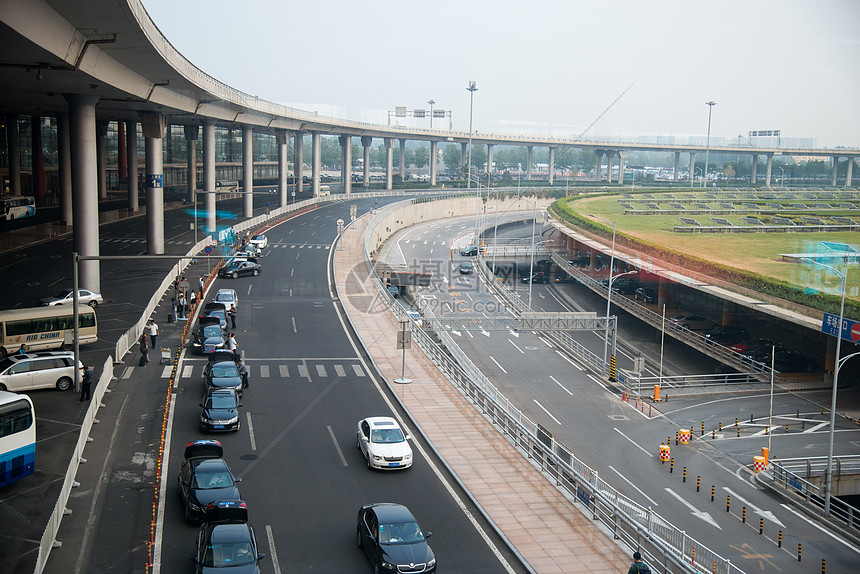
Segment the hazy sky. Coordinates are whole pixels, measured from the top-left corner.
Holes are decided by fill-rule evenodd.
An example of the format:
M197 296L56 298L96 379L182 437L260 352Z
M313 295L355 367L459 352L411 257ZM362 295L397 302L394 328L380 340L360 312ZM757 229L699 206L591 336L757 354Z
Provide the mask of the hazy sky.
M452 110L454 130L469 130L469 79L477 82L472 126L479 132L534 133L632 138L638 135L703 135L707 132L708 100L714 100L711 136L736 139L751 130L780 129L784 138L815 137L817 146L860 146L860 0L587 0L521 0L412 2L408 0L241 0L141 0L162 32L186 58L213 77L252 95L326 115L382 123L396 106L425 109L433 98L437 109ZM429 120L405 119L403 124L429 126ZM436 118L433 127L447 127L449 121Z

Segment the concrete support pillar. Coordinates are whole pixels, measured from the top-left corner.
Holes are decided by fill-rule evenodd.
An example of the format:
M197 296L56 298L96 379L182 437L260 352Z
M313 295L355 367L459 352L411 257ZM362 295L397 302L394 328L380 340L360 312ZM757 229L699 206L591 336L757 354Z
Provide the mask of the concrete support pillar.
M386 153L386 190L391 190L393 187L393 145L394 141L393 138L384 138L384 145Z
M676 151L674 154L674 168L673 181L678 182L680 177L680 160L681 152Z
M401 179L404 183L406 180L406 140L401 138L400 142L399 157L399 168Z
M466 165L468 158L468 143L461 143L461 173L465 179L467 176L467 170Z
M141 120L142 129L145 140L146 190L147 210L146 214L147 226L147 250L149 255L157 255L164 254L164 208L163 185L163 139L166 123L165 116L155 113L147 113L142 115Z
M215 193L216 185L216 167L215 156L216 152L215 137L215 121L204 121L203 128L203 184L205 193L204 196L204 208L206 219L206 233L212 234L213 237L217 237L216 233L217 229L216 222L216 197Z
M370 180L370 151L372 143L372 136L361 136L361 142L363 149L363 184L366 190L368 188Z
M533 162L533 146L527 146L527 179L528 181L532 180L532 176L533 170L532 172Z
M692 188L695 180L695 159L696 153L690 153L689 176L689 180Z
M118 176L120 181L127 179L128 174L127 169L126 143L125 138L125 122L121 121L117 121L117 150Z
M755 185L757 182L757 168L758 154L754 154L752 155L751 178L751 185Z
M595 181L597 182L601 181L602 162L602 158L604 154L604 150L594 150L596 157L596 170Z
M304 132L296 131L294 134L294 142L293 146L294 154L294 176L296 181L295 190L295 194L301 194L303 191L303 172L304 174L303 146Z
M339 137L342 150L342 180L343 190L345 194L351 194L352 172L352 143L351 136L347 135L342 135Z
M624 181L624 177L625 161L627 153L626 149L621 151L617 152L619 159L619 172L617 180L617 184L623 185Z
M95 106L99 97L88 95L64 95L69 107L69 115L74 231L74 250L81 255L99 256L98 196L96 134L96 119ZM79 287L100 293L100 262L96 260L80 261L79 270Z
M548 183L551 187L554 182L555 160L555 147L549 147L549 162Z
M284 207L289 204L288 192L288 150L289 132L282 130L276 130L277 151L278 165L278 180L279 202L279 207ZM298 176L299 181L302 176Z
M58 158L59 194L61 213L61 222L67 226L72 226L73 220L72 179L69 117L68 113L58 113L57 116Z
M187 197L188 201L196 204L197 176L197 141L199 134L199 126L193 125L185 125L183 127L186 141L187 157Z
M98 121L96 125L97 129L97 137L96 141L97 149L97 169L98 191L98 196L100 200L107 200L107 138L108 122L102 121Z
M848 160L846 172L846 179L845 188L850 187L852 184L853 166L855 161L853 157L849 157Z
M831 184L834 188L837 184L837 178L839 158L838 156L832 156L832 182Z
M253 128L250 126L243 126L242 139L243 175L243 213L244 217L249 218L253 217Z
M723 307L722 314L721 325L733 325L737 324L737 304L733 302L729 301L723 301Z
M321 137L319 132L312 132L312 193L313 197L318 197L320 192L320 179L321 157Z
M771 184L771 180L773 160L773 155L774 154L770 153L766 155L767 159L766 170L766 179L765 186L770 188Z
M126 144L127 166L127 191L128 209L133 213L139 213L139 184L137 134L137 121L129 119L126 123Z
M673 283L667 280L662 277L658 277L657 296L657 312L662 315L662 308L665 303L667 308L671 308L671 289Z
M607 181L609 184L613 183L612 174L613 162L616 152L612 151L606 151L607 161Z
M437 173L438 153L438 141L430 141L430 155L429 159L430 165L430 184L432 188L436 186Z
M20 139L18 125L18 114L6 114L5 122L6 126L9 161L9 170L10 190L11 196L22 196L21 177L21 156Z
M41 207L46 206L46 189L41 124L41 117L37 114L31 116L31 138L32 160L33 193L36 206Z
M493 144L487 144L487 159L488 187L491 181L493 160L493 152L494 148Z

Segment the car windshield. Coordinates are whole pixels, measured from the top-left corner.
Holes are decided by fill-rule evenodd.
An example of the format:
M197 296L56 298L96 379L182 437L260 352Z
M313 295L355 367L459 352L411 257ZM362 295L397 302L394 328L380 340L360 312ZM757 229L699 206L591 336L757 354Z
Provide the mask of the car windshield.
M199 472L195 474L191 487L195 489L203 490L223 488L229 487L233 485L233 479L228 470L224 469L210 472Z
M250 542L234 542L230 543L212 544L207 547L202 562L202 566L217 568L253 564L256 558L253 552L253 548Z
M217 325L208 325L203 328L202 333L203 337L206 338L221 337L221 328Z
M424 536L419 526L416 522L409 522L407 523L379 524L379 541L383 544L408 544L424 541Z
M229 303L234 301L234 298L232 294L226 293L218 293L215 298L216 301Z
M54 297L57 299L63 299L69 296L70 296L71 292L72 291L66 290L56 293Z
M234 364L228 363L219 363L214 365L211 370L212 377L217 378L235 377L239 377L238 369Z
M214 317L218 317L219 319L226 320L226 312L223 310L210 310L207 314L207 316Z
M265 239L265 236L263 235L255 235L252 239L257 241L261 241Z
M205 404L206 408L217 409L232 409L236 408L237 404L234 396L230 395L225 396L223 395L215 395L208 397Z
M392 428L388 429L373 429L371 432L371 442L376 443L396 443L403 442L404 438L402 432L399 428Z

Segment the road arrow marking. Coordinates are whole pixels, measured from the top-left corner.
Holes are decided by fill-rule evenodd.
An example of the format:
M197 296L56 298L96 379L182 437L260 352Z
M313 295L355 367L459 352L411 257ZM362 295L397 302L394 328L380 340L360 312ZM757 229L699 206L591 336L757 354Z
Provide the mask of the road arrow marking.
M783 528L786 526L770 511L766 511L762 510L743 498L727 487L722 488L731 496L739 500L743 503L756 514L773 522Z
M678 494L669 488L664 488L667 492L678 500L682 504L688 508L694 516L703 520L715 527L721 530L722 529L707 512L700 511L694 506L685 500Z

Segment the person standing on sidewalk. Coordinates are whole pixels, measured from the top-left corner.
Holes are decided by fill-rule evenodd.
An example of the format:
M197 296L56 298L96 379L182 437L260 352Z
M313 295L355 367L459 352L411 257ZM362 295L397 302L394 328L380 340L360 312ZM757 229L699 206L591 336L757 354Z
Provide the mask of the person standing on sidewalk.
M159 329L157 324L155 320L151 319L148 327L150 338L150 344L152 348L156 348L157 337L159 333Z
M184 319L187 315L187 301L183 293L181 291L178 298L178 304L180 315L179 317Z
M85 366L82 380L81 393L79 400L79 402L88 401L91 399L91 390L93 378L93 372L91 366Z
M226 312L229 317L231 321L231 327L234 331L236 328L236 317L237 311L235 307L235 305L231 304L230 309Z
M202 298L202 296L205 284L205 276L201 275L199 279L199 290Z

